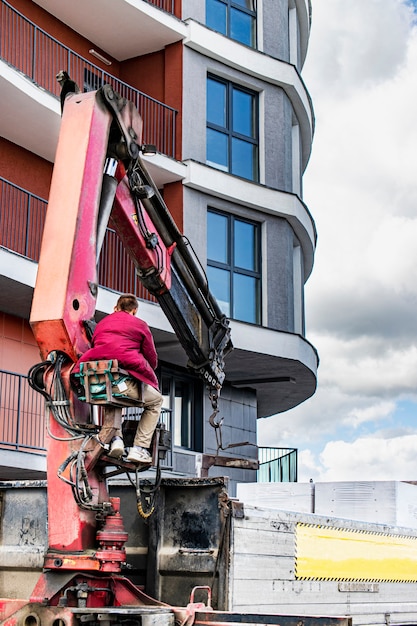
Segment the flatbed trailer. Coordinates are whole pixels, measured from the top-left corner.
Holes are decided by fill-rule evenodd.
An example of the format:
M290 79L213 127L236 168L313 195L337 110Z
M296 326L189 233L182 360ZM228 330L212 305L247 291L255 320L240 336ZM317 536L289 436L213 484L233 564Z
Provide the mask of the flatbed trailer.
M202 625L227 622L276 624L282 626L366 625L417 624L417 534L416 529L256 506L228 497L226 478L186 479L162 478L154 514L146 521L137 514L134 491L130 485L115 482L110 485L110 494L121 499L121 510L129 538L126 545L127 567L124 573L137 587L161 605L156 608L154 619L161 623L167 619L167 607L188 607L192 597L194 623ZM41 570L47 542L46 521L47 495L45 482L21 482L0 483L1 513L0 596L19 602L26 589L27 597ZM134 609L125 606L111 618L122 623ZM149 607L142 610L140 622L145 625L151 611ZM88 621L88 611L76 610L83 618L80 622ZM103 610L100 620L110 619Z

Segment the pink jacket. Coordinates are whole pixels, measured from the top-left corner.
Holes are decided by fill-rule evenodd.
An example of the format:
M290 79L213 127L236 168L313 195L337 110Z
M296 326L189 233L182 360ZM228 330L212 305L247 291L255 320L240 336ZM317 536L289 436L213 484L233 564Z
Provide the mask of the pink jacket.
M124 311L117 311L105 317L97 325L92 336L92 347L83 354L73 369L73 373L79 372L79 363L95 360L108 359L117 359L121 368L128 371L130 375L158 389L158 381L154 371L157 366L158 360L153 338L150 329L146 322Z

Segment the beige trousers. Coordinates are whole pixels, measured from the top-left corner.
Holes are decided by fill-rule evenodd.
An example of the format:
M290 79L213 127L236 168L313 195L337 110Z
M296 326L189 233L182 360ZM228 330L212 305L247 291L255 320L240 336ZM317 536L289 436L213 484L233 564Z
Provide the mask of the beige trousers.
M143 395L144 409L139 422L134 440L134 446L139 446L145 448L149 448L151 443L152 437L158 422L163 401L163 397L159 391L150 385L146 384L143 384Z
M143 393L142 400L144 405L144 409L140 418L137 428L134 440L133 445L145 448L150 448L152 437L158 422L163 401L163 397L159 391L150 385L142 383ZM138 384L133 380L127 380L127 389L123 390L127 396L136 399L140 399ZM121 438L122 434L120 430L115 434Z

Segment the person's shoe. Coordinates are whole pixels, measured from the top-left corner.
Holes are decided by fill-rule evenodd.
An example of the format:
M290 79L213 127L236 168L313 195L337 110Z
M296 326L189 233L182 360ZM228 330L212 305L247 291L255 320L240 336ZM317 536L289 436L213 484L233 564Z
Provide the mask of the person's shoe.
M123 456L124 452L124 443L121 437L114 437L111 442L109 451L108 456L119 459Z
M152 464L152 457L146 449L139 446L135 446L130 448L129 453L126 460L129 462L135 463Z

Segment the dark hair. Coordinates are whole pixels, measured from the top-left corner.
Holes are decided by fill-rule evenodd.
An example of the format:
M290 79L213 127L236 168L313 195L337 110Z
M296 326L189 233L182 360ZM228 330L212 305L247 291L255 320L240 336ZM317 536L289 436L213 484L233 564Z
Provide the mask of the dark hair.
M137 298L134 294L126 293L128 294L123 294L118 298L116 306L117 310L123 311L130 312L138 308L138 302Z

